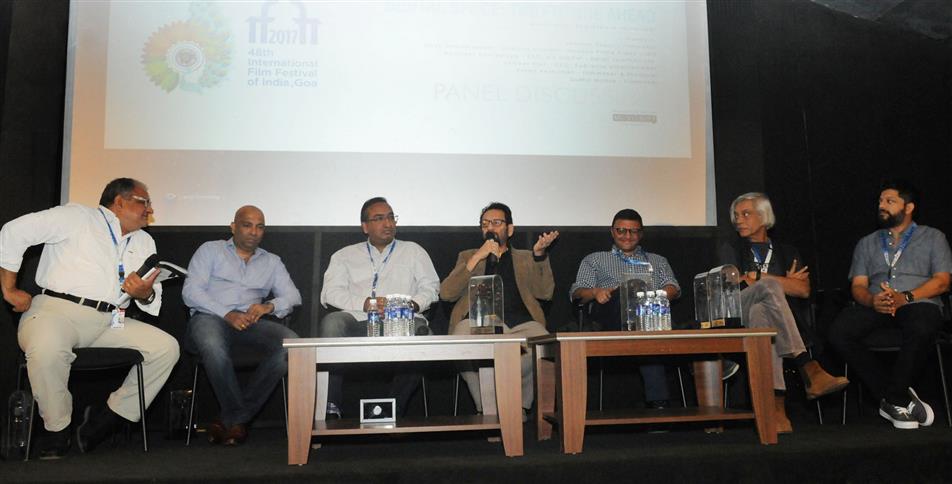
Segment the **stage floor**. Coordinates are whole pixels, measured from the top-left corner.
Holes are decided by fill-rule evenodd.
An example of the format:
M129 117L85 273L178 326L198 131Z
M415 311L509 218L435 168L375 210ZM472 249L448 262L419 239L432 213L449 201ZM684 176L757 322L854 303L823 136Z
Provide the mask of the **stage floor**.
M557 440L536 443L534 428L526 424L525 457L505 458L500 443L487 442L488 433L421 434L397 437L383 436L325 439L322 448L312 451L306 466L288 466L284 431L276 428L253 429L247 444L234 448L208 445L200 433L188 449L181 440L166 440L156 433L150 435L150 453L143 453L137 435L115 448L106 447L84 456L74 447L67 458L57 461L0 462L0 483L55 482L343 482L658 482L952 482L952 430L939 418L934 426L913 431L897 431L877 416L865 415L846 426L795 421L795 433L781 436L779 445L760 446L752 423L732 423L722 434L706 434L699 426L679 425L651 427L662 432L649 432L647 427L631 426L592 428L586 433L584 454L562 455Z

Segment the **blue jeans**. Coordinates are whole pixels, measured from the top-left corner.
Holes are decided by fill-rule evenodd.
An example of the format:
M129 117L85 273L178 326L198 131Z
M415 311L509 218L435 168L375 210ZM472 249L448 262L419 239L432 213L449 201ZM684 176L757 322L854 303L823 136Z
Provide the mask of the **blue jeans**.
M206 313L196 312L189 321L187 330L186 347L190 352L200 355L207 375L221 408L221 419L224 425L246 424L257 414L268 399L279 381L287 372L287 351L281 346L284 338L298 338L295 332L279 323L263 319L243 331L235 330L225 319ZM231 350L237 345L252 348L265 356L256 369L244 391L240 388L232 361Z
M367 337L367 319L358 320L352 315L343 311L328 313L322 320L320 325L319 336L323 338L346 337ZM407 409L406 405L422 382L422 374L414 372L399 372L394 375L388 394L396 400L397 414L402 417ZM340 374L332 372L328 376L328 402L339 406L342 405L343 388L343 378ZM428 327L427 319L416 315L415 320L416 334L432 334Z

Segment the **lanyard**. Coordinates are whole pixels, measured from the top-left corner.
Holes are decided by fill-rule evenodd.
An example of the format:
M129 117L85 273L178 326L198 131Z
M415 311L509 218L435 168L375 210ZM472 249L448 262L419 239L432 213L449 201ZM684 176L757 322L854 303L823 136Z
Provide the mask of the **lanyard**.
M612 252L624 263L629 266L647 266L647 270L649 273L653 273L653 267L651 263L647 261L642 261L635 259L635 255L629 256L624 255L617 247L613 247Z
M379 268L374 264L374 260L371 251L371 245L367 241L366 246L372 267L373 271L373 275L371 291L371 297L376 298L376 290L379 278L379 274L387 264L395 248L397 240L394 240L387 254L379 267Z
M116 237L101 207L99 210L103 218L112 241L117 252L118 264L118 277L120 285L124 283L125 277L125 272L122 257L128 247L131 237L126 239L123 249L119 252L119 245Z
M880 233L881 244L884 258L888 268L887 281L893 279L893 271L904 250L905 250L909 243L913 234L917 227L917 225L914 221L903 236L897 249L891 261L889 257L889 245L887 231L883 229Z
M768 247L768 251L762 261L757 250L756 251L752 245L751 247L751 251L753 255L755 265L757 266L760 272L766 274L768 271L770 262L772 258L773 249L771 241Z

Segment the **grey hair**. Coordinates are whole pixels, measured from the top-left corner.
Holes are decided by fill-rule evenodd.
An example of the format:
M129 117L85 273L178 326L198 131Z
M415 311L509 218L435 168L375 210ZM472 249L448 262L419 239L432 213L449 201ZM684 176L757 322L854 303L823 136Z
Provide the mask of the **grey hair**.
M766 194L758 192L749 192L739 196L731 203L730 210L730 218L732 224L736 224L735 209L737 204L743 201L750 200L754 202L754 206L756 210L762 217L764 225L767 229L771 229L775 224L775 215L770 200Z

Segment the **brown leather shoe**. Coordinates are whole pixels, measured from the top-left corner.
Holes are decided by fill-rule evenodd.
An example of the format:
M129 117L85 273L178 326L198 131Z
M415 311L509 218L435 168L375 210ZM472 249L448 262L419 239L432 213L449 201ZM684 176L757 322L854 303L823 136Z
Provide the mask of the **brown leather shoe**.
M792 433L792 424L785 412L785 397L782 395L775 395L775 414L774 414L776 430L778 434L785 433Z
M804 379L807 399L812 400L822 396L842 390L848 386L849 380L845 377L835 377L826 372L815 360L811 360L801 368L801 374Z
M223 442L227 434L227 430L219 419L216 419L210 423L207 428L207 438L209 443L216 444Z
M223 445L230 446L240 445L246 441L248 433L246 425L242 424L237 424L230 427L223 441Z

